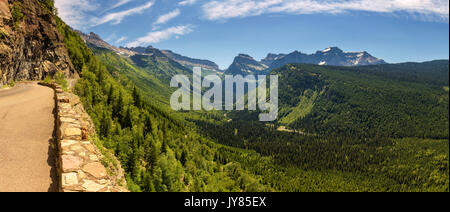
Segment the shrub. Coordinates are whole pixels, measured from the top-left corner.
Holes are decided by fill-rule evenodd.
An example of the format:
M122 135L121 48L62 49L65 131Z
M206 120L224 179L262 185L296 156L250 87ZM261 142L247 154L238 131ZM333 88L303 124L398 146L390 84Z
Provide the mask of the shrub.
M8 36L6 33L7 32L4 32L1 28L0 30L0 40L6 39Z
M39 1L43 7L47 9L51 12L55 14L57 13L57 9L56 8L54 5L54 0L39 0Z
M50 76L46 76L43 81L45 83L50 84L52 82L52 78Z
M10 87L14 87L15 85L15 81L13 80L9 82L8 85Z
M55 75L55 79L56 83L57 83L62 86L63 89L66 90L67 90L68 86L68 82L67 82L65 74L62 72L57 72Z
M14 2L13 6L11 10L11 13L14 21L16 25L17 28L18 26L20 21L22 21L25 15L23 14L20 2Z

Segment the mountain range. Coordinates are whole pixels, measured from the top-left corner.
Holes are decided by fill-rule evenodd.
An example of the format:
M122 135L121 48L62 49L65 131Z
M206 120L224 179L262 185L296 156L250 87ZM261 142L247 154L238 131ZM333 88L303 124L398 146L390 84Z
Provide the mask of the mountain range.
M175 111L170 108L171 95L177 90L169 86L172 77L179 74L192 75L192 66L217 68L214 62L190 58L173 52L152 47L125 48L111 46L94 33L86 34L76 32L57 16L53 0L0 0L0 94L0 102L10 104L2 98L6 92L15 92L16 100L32 108L23 98L19 81L40 80L55 82L66 88L69 96L80 100L89 116L76 119L90 119L95 126L89 134L93 141L92 148L108 153L100 162L109 164L115 156L120 162L111 165L122 167L107 173L117 175L123 171L129 191L142 192L339 192L359 191L364 192L449 191L449 59L429 62L371 65L385 63L366 52L344 52L335 46L309 55L297 51L289 54L270 54L259 62L247 54L239 54L227 71L240 74L257 73L268 73L279 76L278 119L270 123L256 121L261 111ZM82 172L57 176L60 185L81 179L81 175L91 176L90 172ZM34 118L17 112L5 114L20 118L27 122ZM103 181L90 182L83 180L83 186L103 187ZM95 161L80 154L73 154L74 158ZM57 135L50 145L57 146L61 144ZM55 155L71 155L57 148ZM58 165L74 162L58 158ZM51 126L54 122L50 119L40 124ZM17 126L17 132L33 133ZM54 104L53 98L49 98L47 103ZM12 105L4 111L14 111ZM0 144L4 140L0 134ZM16 81L20 86L14 88Z
M233 63L225 70L221 70L215 62L209 60L192 58L174 52L170 50L160 50L151 46L130 48L112 46L102 39L96 33L85 34L78 30L77 32L85 42L94 46L111 50L120 55L131 57L137 55L150 55L155 54L159 57L164 57L178 63L187 68L200 67L222 74L222 73L235 75L239 74L244 75L262 73L266 73L289 64L309 64L335 66L360 66L386 64L384 60L375 57L365 51L357 52L345 52L337 47L331 47L313 54L306 54L299 51L295 51L289 54L279 54L269 53L266 57L259 61L247 54L240 54L234 58Z
M318 65L341 66L361 66L372 65L387 64L384 60L375 57L365 51L359 52L345 52L337 47L331 47L322 51L318 51L313 54L307 54L297 51L295 51L289 54L277 54L269 53L267 57L258 62L258 61L247 55L241 54L236 57L233 63L225 72L225 74L256 74L260 71L270 71L284 66L288 64L313 64Z
M201 67L208 70L219 72L221 72L218 65L210 60L198 59L187 57L174 52L170 50L160 50L155 48L151 46L145 47L138 47L132 48L120 47L116 47L109 44L105 41L101 39L98 35L92 32L88 34L86 34L80 31L76 31L82 38L85 42L98 47L107 49L115 52L121 55L130 57L137 55L148 55L155 54L161 57L166 57L182 65L187 68L191 69L194 67Z

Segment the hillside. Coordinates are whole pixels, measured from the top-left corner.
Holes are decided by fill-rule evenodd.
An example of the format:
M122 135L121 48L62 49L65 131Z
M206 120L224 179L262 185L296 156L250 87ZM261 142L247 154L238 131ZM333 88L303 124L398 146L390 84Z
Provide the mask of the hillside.
M201 67L201 68L213 71L220 72L219 66L215 63L209 60L197 59L192 58L181 55L169 50L163 50L162 52L168 57L175 61L192 70L195 67Z
M191 118L202 130L202 134L213 139L222 144L244 149L254 150L264 156L271 156L276 167L273 173L264 172L265 179L274 183L276 189L287 191L448 191L449 126L448 60L422 63L412 63L358 67L340 67L309 65L287 65L270 73L279 75L280 118L274 123L262 123L258 121L259 111L253 112L244 111L227 113L226 119L200 118Z
M67 85L66 77L76 84L64 88L77 94L95 126L95 133L89 135L99 147L104 147L117 157L124 169L129 190L139 192L250 192L285 191L289 192L322 191L449 191L449 60L420 63L387 64L365 52L345 52L337 48L331 48L309 55L298 52L288 54L271 54L260 62L248 55L240 54L228 70L227 74L254 74L270 72L279 76L280 117L277 121L269 123L257 121L258 111L213 111L177 112L168 108L168 99L173 90L169 86L170 79L177 74L191 75L190 65L203 63L213 67L212 63L200 61L151 47L119 48L110 45L94 33L86 34L74 30L57 17L51 0L0 0L0 85L18 80L49 80L54 75L55 80ZM77 133L83 141L80 123ZM56 101L67 101L60 98Z
M160 58L164 64L171 64L170 60L165 59L154 49L142 49L145 53L129 60L117 57L110 51L93 49L103 59L99 59L86 45L79 35L59 19L57 19L58 29L65 37L65 42L72 60L83 71L82 76L75 87L75 93L80 96L83 104L96 126L99 143L113 151L121 162L127 176L127 183L131 191L163 192L192 191L268 191L272 190L271 186L262 182L262 176L250 170L251 166L240 165L245 160L239 155L247 155L257 161L263 158L256 153L232 148L217 144L208 139L197 134L195 127L181 119L168 113L154 102L156 97L149 93L143 94L143 82L136 81L141 73L131 74L134 70L143 71L132 66L125 70L118 70L133 63L141 67L147 67L149 71L164 80L172 73L180 72L186 69L177 69L172 72L160 71ZM108 65L101 61L107 61Z
M163 115L189 127L185 133L189 135L196 135L196 139L211 141L211 151L215 152L214 161L227 167L231 164L239 164L246 174L260 180L259 189L272 189L278 191L439 191L448 190L448 172L448 141L411 138L448 138L448 131L443 126L447 126L448 103L436 102L437 97L449 100L445 89L448 85L448 61L434 61L427 63L414 63L360 67L340 67L305 65L288 65L271 73L280 75L280 119L272 125L251 121L255 114L246 112L228 113L226 118L221 112L209 112L171 113ZM110 50L103 49L90 45L96 55L113 70L113 76L130 89L135 86L151 101L150 105L154 105L160 98L149 84L159 84L163 87L168 83L159 83L165 79L157 76L169 76L177 72L168 72L159 65L158 58L164 58L156 48L140 48L132 50L139 53L139 58L149 58L145 64L138 60L121 56ZM145 187L146 180L137 180L138 188L148 191ZM405 118L409 122L393 122L398 116ZM117 135L104 139L113 144ZM279 126L286 126L288 130L280 130ZM128 71L121 66L131 66ZM151 174L148 179L156 180ZM178 141L171 144L177 147ZM118 116L112 120L121 120ZM419 171L414 167L423 167Z
M280 116L279 123L310 133L332 133L371 136L441 138L448 138L448 114L449 106L448 92L443 89L448 85L448 61L436 61L422 64L406 64L371 66L357 68L325 67L306 65L288 65L271 73L280 75Z

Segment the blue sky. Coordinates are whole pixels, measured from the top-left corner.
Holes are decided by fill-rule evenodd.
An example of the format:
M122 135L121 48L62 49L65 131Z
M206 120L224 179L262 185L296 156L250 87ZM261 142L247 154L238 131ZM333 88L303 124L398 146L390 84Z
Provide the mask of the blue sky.
M186 56L214 61L223 69L228 67L238 53L247 53L259 61L269 53L289 53L296 50L306 53L313 53L331 46L337 46L346 51L367 51L373 55L392 63L412 61L416 62L449 58L449 0L271 0L96 0L55 0L59 16L74 28L87 32L95 32L111 44L117 46L153 46L160 49L169 49Z

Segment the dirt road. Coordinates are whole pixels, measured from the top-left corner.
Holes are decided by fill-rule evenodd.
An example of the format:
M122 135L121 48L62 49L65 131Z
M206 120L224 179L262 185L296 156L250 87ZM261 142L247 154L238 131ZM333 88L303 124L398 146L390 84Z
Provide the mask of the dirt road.
M55 158L56 157L55 144L53 140L54 126L55 122L53 113L54 107L54 94L52 89L46 87L40 86L35 83L22 83L9 90L0 90L0 192L37 192L58 191Z

